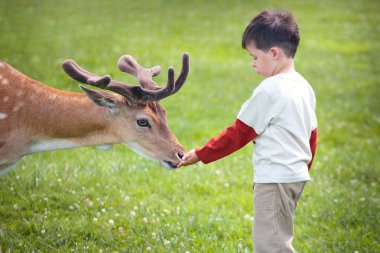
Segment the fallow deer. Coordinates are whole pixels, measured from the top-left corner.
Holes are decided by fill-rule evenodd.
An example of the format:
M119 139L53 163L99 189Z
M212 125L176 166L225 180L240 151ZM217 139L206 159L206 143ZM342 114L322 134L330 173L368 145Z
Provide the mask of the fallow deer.
M72 60L66 60L63 64L64 71L77 81L100 89L90 89L80 85L84 93L70 92L54 89L34 80L18 71L6 63L0 60L0 175L12 169L23 156L38 152L87 146L98 146L109 147L114 144L121 143L143 156L159 162L163 166L167 168L175 168L179 162L185 151L167 125L166 110L159 104L160 100L177 92L185 83L189 69L189 55L184 53L182 61L182 69L178 79L174 82L174 70L170 67L168 71L168 79L166 87L158 87L151 77L158 75L162 69L158 66L148 69L141 67L132 56L125 55L119 58L118 65L119 69L136 77L141 85L136 86L130 85L114 80L108 75L101 77L91 73L81 68Z

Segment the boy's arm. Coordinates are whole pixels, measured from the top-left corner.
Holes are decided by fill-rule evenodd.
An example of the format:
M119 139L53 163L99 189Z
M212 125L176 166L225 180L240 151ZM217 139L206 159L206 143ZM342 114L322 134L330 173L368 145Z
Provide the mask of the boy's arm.
M309 140L311 152L312 152L312 158L308 165L308 169L310 170L313 162L317 146L318 133L318 129L317 128L313 130L311 134L310 140Z
M231 126L227 128L220 134L209 141L202 147L197 148L195 151L196 154L201 161L206 164L215 161L224 157L238 150L254 139L257 135L254 129L238 119L231 125Z
M203 146L189 152L183 159L179 166L194 164L200 160L206 164L215 161L224 157L236 151L244 146L249 142L253 140L257 135L254 129L238 119L231 125L231 126L227 128L220 134L209 141Z

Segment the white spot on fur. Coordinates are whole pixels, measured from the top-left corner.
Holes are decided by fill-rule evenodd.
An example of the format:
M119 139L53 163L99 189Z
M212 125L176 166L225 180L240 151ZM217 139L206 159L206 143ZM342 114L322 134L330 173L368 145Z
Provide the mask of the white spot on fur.
M10 99L8 98L10 97L6 96L3 98L3 102L6 102Z
M6 66L4 64L0 62L0 68L4 68Z
M19 110L20 110L21 106L22 108L24 104L23 102L18 102L14 108L13 107L13 112L15 112Z
M8 115L4 113L0 113L0 120L2 120L6 118L7 118Z
M55 100L57 97L57 95L55 94L51 94L50 97L50 99Z
M19 97L20 96L23 94L23 91L18 91L16 95Z
M46 140L36 143L29 147L28 152L29 153L33 153L47 151L63 149L68 149L78 147L80 146L76 143L65 140L56 139L52 139L50 140Z
M1 82L3 85L7 85L9 82L7 79L3 79Z
M29 100L33 101L36 100L36 96L35 95L31 95L29 98Z

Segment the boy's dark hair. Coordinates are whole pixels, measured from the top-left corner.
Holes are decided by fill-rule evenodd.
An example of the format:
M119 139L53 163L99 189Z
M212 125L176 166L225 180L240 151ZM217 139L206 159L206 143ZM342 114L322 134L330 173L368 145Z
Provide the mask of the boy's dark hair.
M256 48L265 51L269 50L271 47L276 46L280 47L288 57L294 58L300 39L298 26L292 14L288 12L279 10L266 10L254 17L244 31L242 38L242 47L246 50L247 45L253 42Z

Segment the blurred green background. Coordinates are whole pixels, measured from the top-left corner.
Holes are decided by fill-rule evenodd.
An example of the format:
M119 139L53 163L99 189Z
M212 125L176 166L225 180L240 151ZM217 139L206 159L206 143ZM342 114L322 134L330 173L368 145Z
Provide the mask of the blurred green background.
M378 252L380 248L379 236L380 116L379 60L380 56L380 2L375 0L357 1L350 0L318 1L232 1L81 1L0 0L0 58L34 79L55 88L80 92L77 83L64 74L61 65L64 59L71 58L90 71L100 75L109 74L115 79L136 84L133 78L117 70L116 61L122 54L131 54L144 66L162 65L164 72L155 79L160 84L166 83L166 69L171 65L179 74L182 52L189 52L191 69L187 82L180 92L162 101L168 112L169 125L183 145L189 149L203 144L234 121L239 108L262 79L251 67L251 59L241 47L241 34L251 18L263 9L280 8L293 11L300 27L301 40L296 59L296 68L314 87L317 98L317 113L319 124L319 146L311 174L313 179L308 184L296 212L294 246L298 252ZM251 152L253 148L251 144L229 157L206 166L201 164L173 171L169 171L119 145L106 152L85 148L36 154L24 158L13 171L0 178L0 252L252 252L251 231L253 217Z

